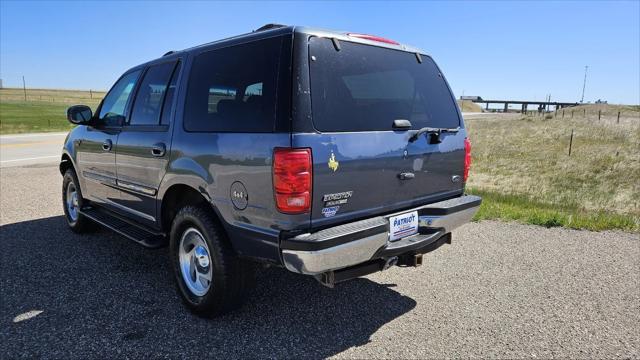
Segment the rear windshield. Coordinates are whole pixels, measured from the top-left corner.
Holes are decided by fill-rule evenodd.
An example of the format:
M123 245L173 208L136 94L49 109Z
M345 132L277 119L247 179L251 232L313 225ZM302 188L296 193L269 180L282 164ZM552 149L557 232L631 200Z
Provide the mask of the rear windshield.
M415 130L424 127L453 128L458 127L460 122L453 97L443 77L431 57L423 56L420 64L415 54L407 52L348 42L340 40L340 51L336 51L331 39L312 37L309 42L313 121L316 130L327 132L362 131L377 131L392 130L393 121L397 119L408 119Z

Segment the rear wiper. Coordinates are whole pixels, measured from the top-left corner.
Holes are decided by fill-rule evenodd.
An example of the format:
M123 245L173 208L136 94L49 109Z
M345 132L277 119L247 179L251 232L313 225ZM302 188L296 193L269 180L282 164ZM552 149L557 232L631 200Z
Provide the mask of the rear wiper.
M430 134L429 141L432 144L441 142L440 135L444 133L456 133L460 131L460 127L452 128L443 128L423 127L415 132L409 139L409 142L413 142L419 138L423 134Z

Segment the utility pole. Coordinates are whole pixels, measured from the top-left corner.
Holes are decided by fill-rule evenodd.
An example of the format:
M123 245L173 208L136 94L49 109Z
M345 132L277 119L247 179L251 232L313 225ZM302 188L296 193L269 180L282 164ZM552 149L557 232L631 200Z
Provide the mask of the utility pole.
M24 75L22 77L23 82L24 98L24 99L26 103L27 99L26 87Z
M584 99L584 95L586 84L587 74L588 66L585 66L585 70L583 83L582 96L580 102L581 103L583 103Z
M545 105L545 110L550 111L551 111L551 105L549 105L549 102L551 102L551 94L547 94L547 105Z

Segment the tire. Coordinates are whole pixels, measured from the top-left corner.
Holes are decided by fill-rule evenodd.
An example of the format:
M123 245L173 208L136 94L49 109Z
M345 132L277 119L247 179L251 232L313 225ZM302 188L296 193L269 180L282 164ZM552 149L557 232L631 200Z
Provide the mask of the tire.
M73 168L69 168L65 173L63 177L62 194L62 201L66 222L71 230L76 233L82 233L89 232L95 229L95 224L89 219L82 215L79 211L85 204L82 194L77 176Z
M188 205L179 210L172 223L170 235L170 253L173 271L178 291L183 301L191 311L198 315L206 317L213 317L218 316L240 307L244 301L251 287L253 279L253 265L240 259L235 255L223 230L210 208Z

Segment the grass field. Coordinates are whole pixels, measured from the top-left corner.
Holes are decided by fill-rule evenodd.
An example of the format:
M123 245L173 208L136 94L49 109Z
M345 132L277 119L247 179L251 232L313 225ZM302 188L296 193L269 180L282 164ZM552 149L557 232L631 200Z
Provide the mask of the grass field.
M482 107L479 105L469 100L457 100L458 105L463 112L482 112Z
M548 226L563 226L595 230L612 229L640 231L640 106L585 105L565 110L564 120L561 112L548 114L544 116L523 116L519 114L501 114L466 120L472 143L472 169L468 187L471 192L482 194L486 201L478 215L479 219L501 218ZM572 129L574 133L571 156L568 152ZM619 124L617 118L618 110L621 114ZM569 111L575 112L572 119ZM598 111L602 113L598 121Z
M105 92L97 92L64 90L27 89L27 102L25 98L23 89L0 89L0 134L32 132L65 131L73 127L66 119L66 109L72 104L85 104L91 106L94 111Z

